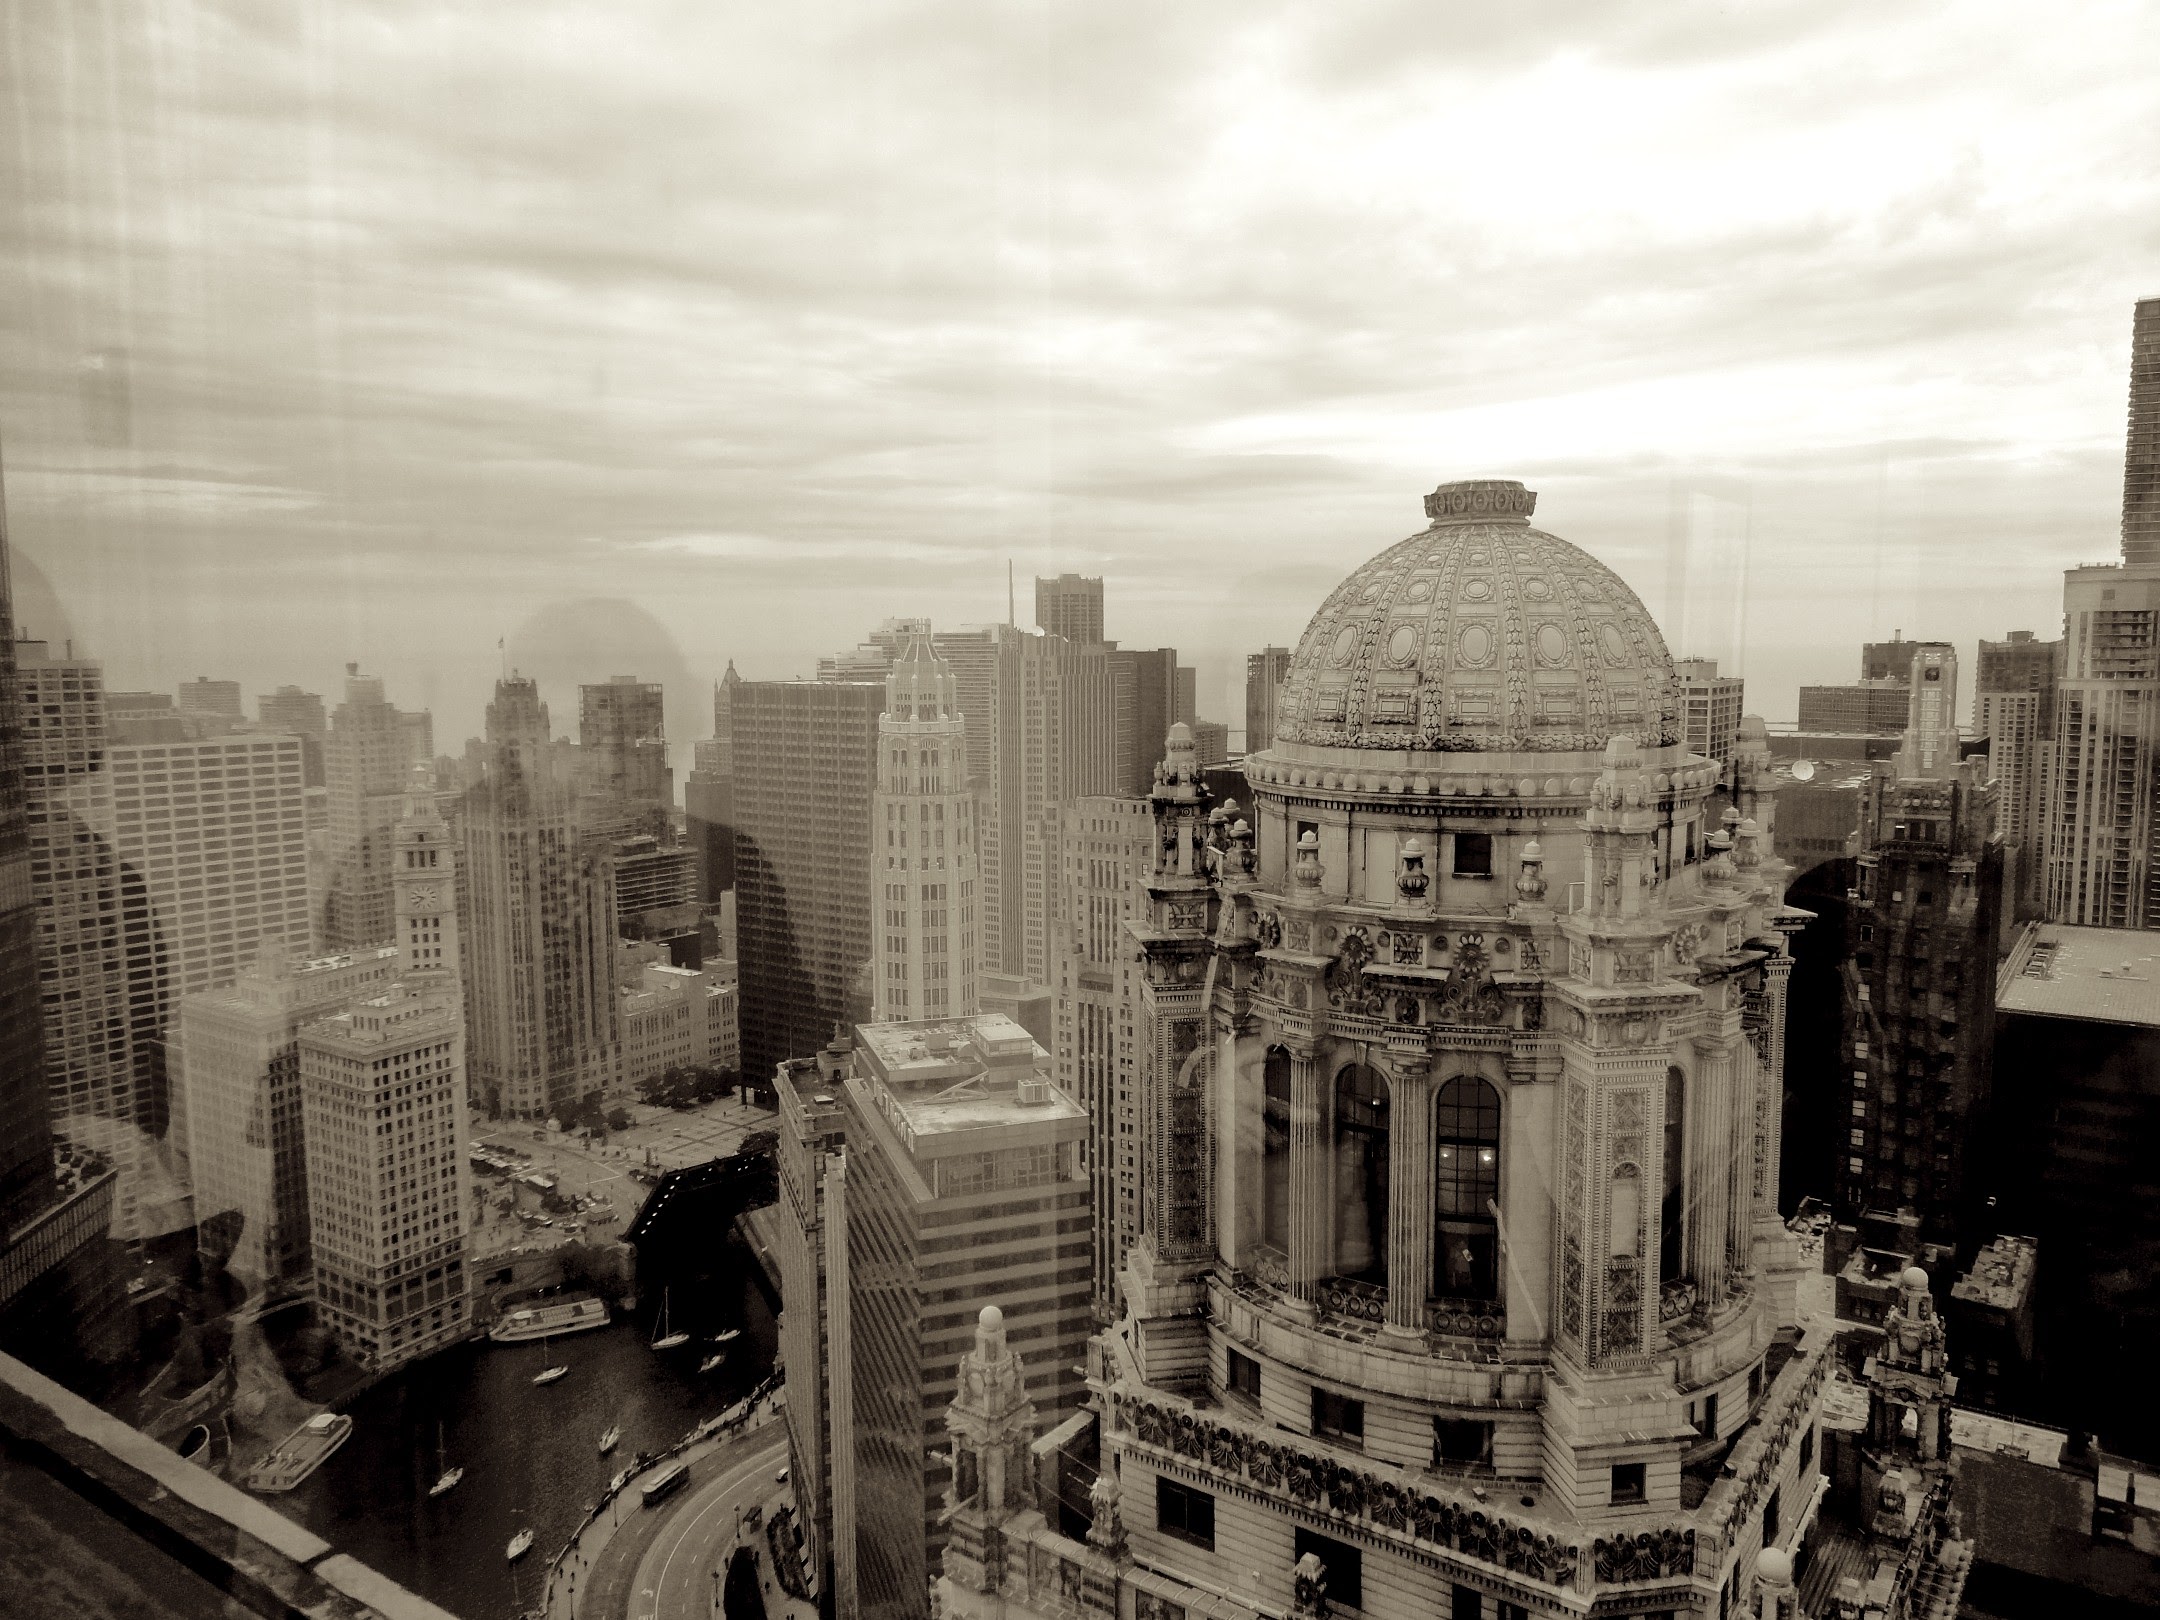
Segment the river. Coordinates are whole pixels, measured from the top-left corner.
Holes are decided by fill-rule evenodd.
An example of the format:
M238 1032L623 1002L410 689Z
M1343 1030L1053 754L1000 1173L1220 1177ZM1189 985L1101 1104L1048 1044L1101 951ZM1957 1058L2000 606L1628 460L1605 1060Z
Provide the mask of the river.
M776 1355L776 1321L754 1263L745 1262L739 1279L725 1286L713 1321L671 1320L698 1335L689 1346L663 1355L649 1349L646 1319L539 1345L468 1344L402 1371L361 1394L345 1407L356 1422L351 1438L313 1477L271 1504L355 1557L466 1620L507 1620L537 1601L548 1559L568 1538L606 1483L639 1450L662 1450L704 1418L723 1411L771 1370ZM710 1376L697 1373L706 1333L737 1323L744 1332ZM462 1483L438 1499L426 1494L438 1474L438 1424L448 1462L467 1469ZM534 1550L512 1567L504 1559L505 1544L524 1525L536 1532ZM569 1376L536 1390L530 1376L548 1361L568 1362ZM611 1423L624 1431L612 1456L599 1457L597 1439Z

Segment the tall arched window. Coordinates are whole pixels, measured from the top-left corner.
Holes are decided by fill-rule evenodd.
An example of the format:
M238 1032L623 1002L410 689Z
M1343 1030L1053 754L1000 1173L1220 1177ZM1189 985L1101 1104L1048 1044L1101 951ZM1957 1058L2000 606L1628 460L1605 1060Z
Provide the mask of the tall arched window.
M1384 1284L1387 1274L1389 1131L1387 1086L1379 1073L1368 1066L1353 1063L1339 1072L1335 1092L1335 1275Z
M1475 1077L1459 1076L1443 1085L1436 1102L1435 1169L1435 1293L1441 1297L1491 1299L1498 1294L1497 1225L1493 1212L1499 1198L1500 1097L1491 1085Z
M1291 1057L1283 1048L1270 1048L1265 1057L1262 1121L1262 1177L1261 1242L1287 1254L1289 1245Z
M1685 1077L1679 1067L1669 1067L1667 1076L1663 1157L1663 1186L1660 1217L1660 1275L1666 1282L1682 1277L1684 1270L1683 1236L1685 1220Z

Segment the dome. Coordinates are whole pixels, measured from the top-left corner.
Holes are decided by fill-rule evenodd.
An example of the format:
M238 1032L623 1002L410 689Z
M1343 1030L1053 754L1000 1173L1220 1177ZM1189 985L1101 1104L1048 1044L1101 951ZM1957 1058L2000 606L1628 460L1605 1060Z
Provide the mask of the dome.
M1536 496L1514 480L1444 484L1424 501L1431 524L1355 569L1318 610L1298 644L1283 690L1276 736L1280 744L1380 750L1594 753L1617 734L1631 735L1648 748L1678 743L1682 735L1672 660L1655 621L1620 577L1576 546L1530 526Z
M1763 1547L1756 1557L1755 1572L1762 1580L1775 1586L1791 1585L1793 1577L1793 1566L1791 1556L1779 1547Z
M1903 1287L1907 1289L1926 1290L1930 1287L1929 1275L1925 1270L1917 1265L1909 1266L1902 1274L1901 1281Z

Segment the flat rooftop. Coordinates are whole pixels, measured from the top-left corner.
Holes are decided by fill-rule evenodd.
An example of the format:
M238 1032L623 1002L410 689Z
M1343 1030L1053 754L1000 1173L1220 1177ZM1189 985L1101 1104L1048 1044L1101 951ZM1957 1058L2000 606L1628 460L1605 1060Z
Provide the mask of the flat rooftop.
M855 1067L859 1084L866 1081L877 1109L917 1154L939 1155L1004 1145L1022 1138L1064 1141L1085 1134L1086 1110L1049 1081L1049 1056L1025 1029L1002 1013L966 1017L860 1025L855 1030Z
M2160 931L2107 929L2043 923L2028 931L2006 961L1998 988L1997 1005L2001 1013L2108 1022L2160 1028Z
M2036 1265L2036 1245L2030 1238L2000 1237L1976 1255L1972 1268L1953 1284L1952 1300L1978 1303L2006 1310L2018 1309L2030 1293Z

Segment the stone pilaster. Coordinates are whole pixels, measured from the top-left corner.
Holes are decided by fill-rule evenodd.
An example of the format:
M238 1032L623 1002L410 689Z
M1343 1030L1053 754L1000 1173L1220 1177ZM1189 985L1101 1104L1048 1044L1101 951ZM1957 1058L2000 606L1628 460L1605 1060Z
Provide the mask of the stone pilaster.
M1432 1081L1427 1062L1398 1059L1391 1085L1388 1295L1385 1330L1389 1334L1422 1337L1426 1329L1425 1306L1433 1278Z
M1731 1155L1736 1067L1730 1038L1702 1037L1694 1043L1694 1065L1686 1101L1688 1202L1685 1254L1688 1272L1696 1286L1698 1299L1706 1306L1715 1306L1728 1292L1733 1212L1738 1191Z

